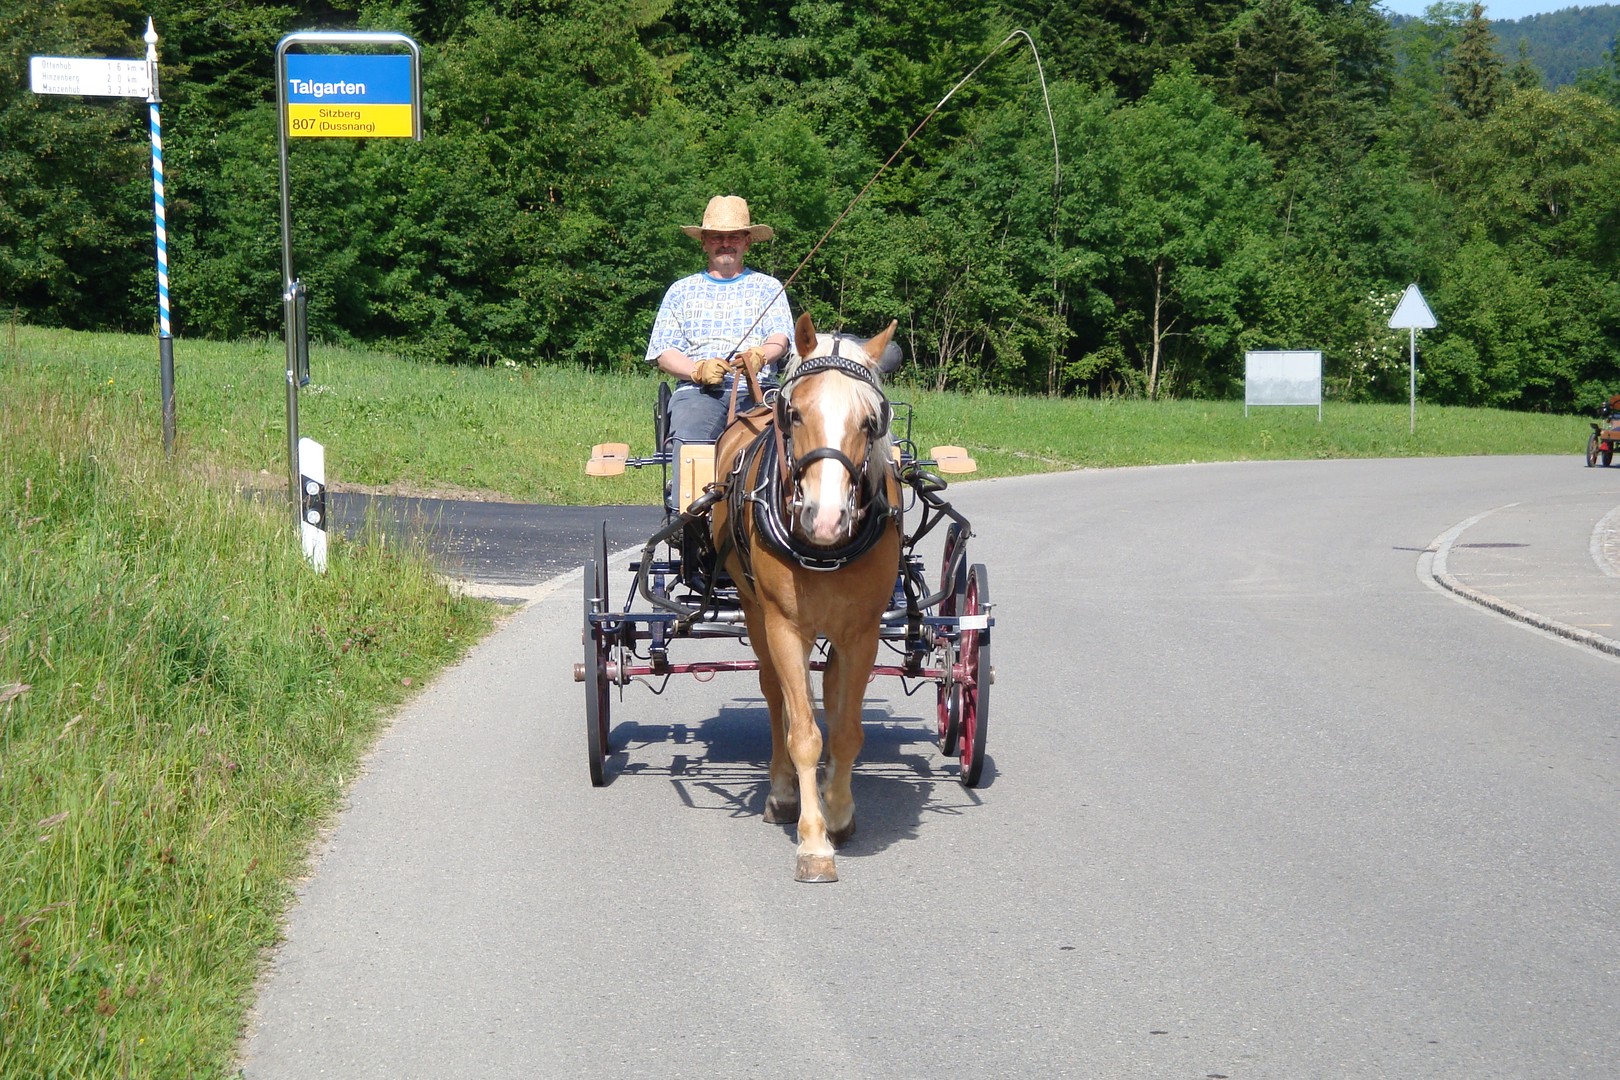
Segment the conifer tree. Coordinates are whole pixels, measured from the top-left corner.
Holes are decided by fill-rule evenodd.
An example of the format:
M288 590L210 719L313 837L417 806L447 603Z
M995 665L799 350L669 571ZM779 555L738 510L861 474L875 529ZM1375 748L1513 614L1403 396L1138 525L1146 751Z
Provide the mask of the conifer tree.
M1460 37L1446 67L1446 89L1452 103L1466 116L1474 120L1482 119L1493 111L1505 96L1502 61L1497 51L1497 40L1485 18L1483 4L1473 3L1462 25Z

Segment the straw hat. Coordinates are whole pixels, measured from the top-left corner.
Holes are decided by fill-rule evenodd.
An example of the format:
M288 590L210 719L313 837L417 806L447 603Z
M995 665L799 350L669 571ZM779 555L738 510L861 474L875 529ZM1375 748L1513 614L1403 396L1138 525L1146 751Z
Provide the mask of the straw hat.
M707 204L701 225L689 225L680 227L687 236L700 239L703 232L721 232L748 231L752 242L771 240L775 231L768 225L751 223L748 204L741 196L714 196Z

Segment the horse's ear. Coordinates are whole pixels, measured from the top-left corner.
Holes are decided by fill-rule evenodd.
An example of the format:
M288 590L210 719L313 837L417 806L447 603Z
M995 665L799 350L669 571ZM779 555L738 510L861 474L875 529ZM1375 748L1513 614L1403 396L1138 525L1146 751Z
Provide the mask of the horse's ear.
M805 311L799 317L795 324L795 347L797 354L801 357L808 357L814 352L817 341L817 337L812 318L809 312Z
M897 320L890 323L882 332L866 341L863 347L867 353L875 370L887 370L881 366L892 337L897 329Z

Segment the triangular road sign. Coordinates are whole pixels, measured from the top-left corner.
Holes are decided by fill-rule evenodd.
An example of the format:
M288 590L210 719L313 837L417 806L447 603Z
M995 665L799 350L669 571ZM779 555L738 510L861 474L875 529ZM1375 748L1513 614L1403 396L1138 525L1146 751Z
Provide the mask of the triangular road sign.
M1390 319L1388 325L1392 329L1432 329L1438 324L1415 282L1408 286Z

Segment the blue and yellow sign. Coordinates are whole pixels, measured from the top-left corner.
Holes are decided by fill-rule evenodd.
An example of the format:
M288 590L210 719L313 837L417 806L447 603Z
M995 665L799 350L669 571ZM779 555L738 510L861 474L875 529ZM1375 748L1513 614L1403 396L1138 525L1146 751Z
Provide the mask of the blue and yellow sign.
M414 138L412 57L405 55L324 55L286 54L284 97L287 104L287 134L294 138Z

